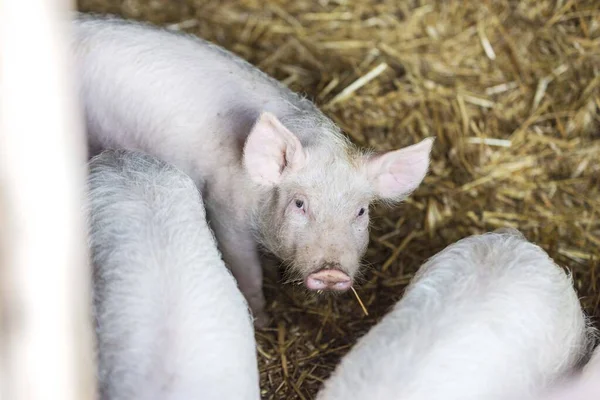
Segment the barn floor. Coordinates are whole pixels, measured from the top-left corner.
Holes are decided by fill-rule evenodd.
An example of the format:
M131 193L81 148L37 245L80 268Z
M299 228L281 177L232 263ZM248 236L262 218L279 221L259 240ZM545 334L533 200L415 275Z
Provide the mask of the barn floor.
M228 48L314 100L358 143L381 151L409 145L429 136L436 136L431 172L417 192L398 208L375 208L367 260L369 270L357 291L369 313L367 317L352 293L326 298L307 297L300 289L268 279L266 290L274 320L271 327L258 333L263 399L313 399L319 387L351 345L377 321L402 294L403 288L423 261L459 238L505 226L514 226L546 250L561 265L573 270L577 289L587 312L600 318L600 34L600 2L593 0L458 1L330 0L122 0L78 0L81 11L108 12L161 24L172 24Z

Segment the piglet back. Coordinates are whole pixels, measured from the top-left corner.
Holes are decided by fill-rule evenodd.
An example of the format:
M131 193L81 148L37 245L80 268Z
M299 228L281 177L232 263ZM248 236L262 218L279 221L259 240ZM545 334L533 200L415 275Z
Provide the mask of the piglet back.
M318 400L513 400L530 394L554 381L574 367L589 349L589 327L573 287L571 277L555 264L541 248L529 242L517 231L506 231L469 237L449 246L426 262L417 273L402 298L384 318L370 330L342 360L318 396Z
M144 153L125 150L109 150L92 159L89 165L89 240L94 268L94 313L97 323L99 391L103 399L193 399L220 400L259 399L258 374L252 321L244 298L223 262L212 233L206 221L203 203L195 184L189 177L174 167Z

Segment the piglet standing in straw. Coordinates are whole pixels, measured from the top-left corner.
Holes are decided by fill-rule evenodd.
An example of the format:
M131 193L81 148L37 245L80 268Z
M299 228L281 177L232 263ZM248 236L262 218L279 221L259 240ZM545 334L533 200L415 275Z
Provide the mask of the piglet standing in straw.
M343 359L318 395L317 400L511 400L527 398L571 370L590 350L590 329L569 276L551 260L541 248L529 242L518 231L502 231L466 238L449 246L433 257L420 268L403 297L385 317L367 333Z
M257 326L268 322L262 288L262 274L259 245L288 264L287 278L315 291L346 291L352 286L368 243L369 205L374 201L396 202L402 200L418 187L427 173L433 140L429 138L406 148L375 155L355 148L332 121L310 101L294 93L277 81L228 51L195 37L117 18L78 15L73 24L76 39L72 46L79 68L81 98L84 104L91 149L126 148L143 150L179 167L201 187L210 221L227 265L233 272L255 315Z
M94 305L98 343L98 376L101 399L188 400L260 400L257 360L252 320L247 303L230 272L225 266L205 218L202 200L194 183L188 176L171 166L150 156L137 152L119 150L104 152L90 161L89 208L90 243L94 272Z

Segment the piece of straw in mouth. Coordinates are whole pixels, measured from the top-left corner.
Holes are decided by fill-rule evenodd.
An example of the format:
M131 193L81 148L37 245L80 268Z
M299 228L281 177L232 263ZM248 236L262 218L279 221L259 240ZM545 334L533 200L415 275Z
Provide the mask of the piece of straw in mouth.
M364 313L367 317L369 315L367 310L363 303L358 294L354 288L355 287L351 287L351 289L353 292Z

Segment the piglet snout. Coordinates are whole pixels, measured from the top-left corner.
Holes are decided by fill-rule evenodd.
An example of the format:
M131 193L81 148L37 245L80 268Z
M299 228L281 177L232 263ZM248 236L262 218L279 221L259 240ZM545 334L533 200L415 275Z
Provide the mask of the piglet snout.
M306 279L306 287L311 290L321 290L344 291L349 289L352 285L352 281L346 273L336 269L324 269L311 274Z

